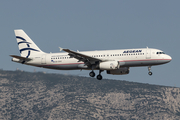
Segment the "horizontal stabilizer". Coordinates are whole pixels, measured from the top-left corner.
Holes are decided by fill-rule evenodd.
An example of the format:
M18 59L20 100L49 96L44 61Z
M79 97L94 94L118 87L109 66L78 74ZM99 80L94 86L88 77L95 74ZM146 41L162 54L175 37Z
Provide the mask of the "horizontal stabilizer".
M15 55L10 55L11 57L21 60L25 61L29 61L32 60L32 59L19 56Z

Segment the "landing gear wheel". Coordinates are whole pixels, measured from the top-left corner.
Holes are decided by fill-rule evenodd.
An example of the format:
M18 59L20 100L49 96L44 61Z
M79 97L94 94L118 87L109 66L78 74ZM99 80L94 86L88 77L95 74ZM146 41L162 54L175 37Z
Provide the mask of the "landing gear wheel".
M102 80L102 75L98 74L100 75L97 75L97 79L100 80Z
M148 66L148 69L149 73L148 73L151 77L152 73L151 70L151 66Z
M88 74L92 77L96 76L94 75L96 74L92 71Z
M151 76L152 74L152 72L147 73Z

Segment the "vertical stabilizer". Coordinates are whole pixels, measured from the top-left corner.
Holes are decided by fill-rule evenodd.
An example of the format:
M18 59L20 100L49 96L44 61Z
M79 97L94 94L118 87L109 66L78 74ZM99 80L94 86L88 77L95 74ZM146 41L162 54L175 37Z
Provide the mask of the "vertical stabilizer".
M35 54L40 54L45 53L39 49L39 48L30 38L23 30L19 29L20 30L14 30L18 45L21 56L24 57L28 58L30 56L37 55Z

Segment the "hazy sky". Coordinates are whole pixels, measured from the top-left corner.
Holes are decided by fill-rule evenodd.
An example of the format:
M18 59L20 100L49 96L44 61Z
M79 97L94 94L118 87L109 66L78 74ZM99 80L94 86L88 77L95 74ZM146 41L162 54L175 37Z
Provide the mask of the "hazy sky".
M33 67L12 62L10 55L14 54L16 55L20 55L14 33L14 29L23 29L38 46L45 52L59 52L59 46L65 48L82 51L91 50L124 49L129 48L142 48L147 46L150 48L155 48L160 49L172 57L172 61L167 64L152 67L153 76L148 76L148 67L130 68L130 74L126 75L107 75L105 71L102 74L104 78L123 80L137 82L161 85L180 87L179 67L180 67L179 47L180 41L180 0L150 0L152 1L138 0L95 0L88 1L82 0L68 0L64 1L56 0L39 0L23 1L25 0L7 1L3 0L0 5L0 26L1 42L0 46L1 56L1 69L8 70L16 70L16 68L27 71L33 72L34 70L39 71L44 71L50 73L57 73L79 75L89 77L89 71L69 71L53 70ZM96 71L97 75L98 71Z

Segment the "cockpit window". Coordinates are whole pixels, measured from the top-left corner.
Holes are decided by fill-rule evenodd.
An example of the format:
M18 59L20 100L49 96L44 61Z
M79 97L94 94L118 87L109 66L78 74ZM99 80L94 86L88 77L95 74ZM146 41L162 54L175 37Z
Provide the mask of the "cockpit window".
M155 54L166 54L163 52L158 52Z

